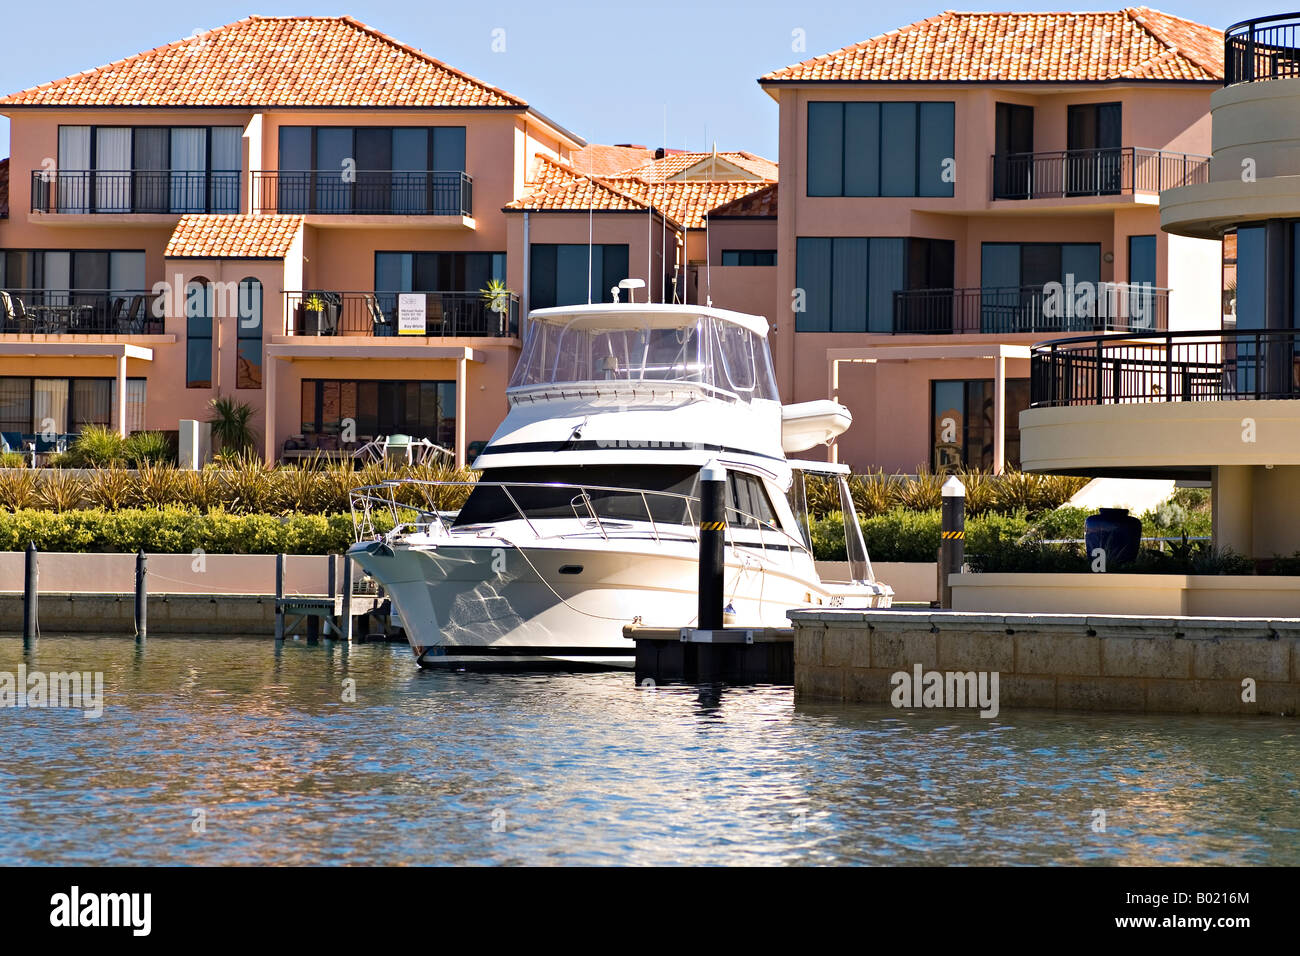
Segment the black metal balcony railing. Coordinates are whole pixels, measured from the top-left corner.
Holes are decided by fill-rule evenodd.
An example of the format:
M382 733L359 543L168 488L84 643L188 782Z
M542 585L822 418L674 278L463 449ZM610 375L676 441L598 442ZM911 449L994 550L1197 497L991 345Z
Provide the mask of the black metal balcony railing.
M1031 406L1038 407L1182 401L1212 401L1254 399L1300 399L1300 329L1171 332L1156 336L1139 334L1072 338L1037 344L1031 352Z
M0 334L97 334L130 335L159 334L163 331L163 319L156 317L154 305L158 297L148 290L54 290L0 289Z
M421 335L431 337L515 337L519 330L519 300L516 294L506 294L492 301L481 291L410 293L388 292L344 292L319 290L285 292L287 330L290 335L369 336ZM402 294L423 296L423 319L418 308L403 313L399 307Z
M32 172L31 191L31 210L35 212L69 214L236 213L240 211L240 172L236 170L187 171L175 170L94 170L86 171L40 170Z
M1209 157L1136 147L1064 150L1047 152L994 154L991 158L992 181L991 194L993 200L1059 198L1157 193L1165 189L1208 181Z
M1224 36L1225 86L1238 83L1280 79L1300 76L1300 13L1286 13L1239 22L1226 29Z
M910 290L894 292L894 333L925 334L988 333L995 334L1149 330L1162 331L1168 327L1168 289L1151 286L1108 283L1092 283L1091 298L1079 295L1083 284L1069 284L1057 290L1047 286Z
M405 172L401 171L358 171L350 175L340 170L302 171L278 171L252 172L254 206L258 211L295 214L364 215L472 215L472 179L462 171Z

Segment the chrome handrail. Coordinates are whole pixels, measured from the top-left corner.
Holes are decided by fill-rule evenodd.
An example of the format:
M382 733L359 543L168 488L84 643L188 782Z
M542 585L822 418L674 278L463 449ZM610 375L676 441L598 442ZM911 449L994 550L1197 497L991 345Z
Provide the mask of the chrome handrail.
M389 543L409 533L431 533L435 522L403 521L401 512L405 510L428 514L413 506L397 501L397 490L407 485L435 488L492 487L500 489L536 539L545 538L510 490L524 488L564 489L576 492L570 503L583 499L603 538L609 540L610 534L592 502L590 492L607 492L639 497L645 509L647 521L656 544L664 538L649 503L649 496L672 499L684 505L687 523L679 527L691 529L687 540L698 544L698 532L693 504L700 501L700 497L676 492L603 485L581 485L563 482L487 481L445 481L409 478L386 481L376 485L361 486L351 491L349 498L356 540L382 540ZM734 507L728 507L726 514L752 522L754 526L737 529L758 532L758 541L738 541L728 527L728 542L733 549L758 547L766 560L770 560L765 532L777 533L789 543L786 553L792 562L796 551L812 554L808 543L776 524ZM382 534L376 529L374 515L377 506L389 514L392 522L391 530ZM453 532L454 524L444 513L431 512L436 517L439 534L450 536Z

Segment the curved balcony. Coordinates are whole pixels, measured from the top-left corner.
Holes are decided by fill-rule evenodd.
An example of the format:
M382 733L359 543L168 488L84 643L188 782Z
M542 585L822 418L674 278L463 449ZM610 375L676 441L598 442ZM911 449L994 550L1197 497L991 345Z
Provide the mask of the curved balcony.
M1031 349L1031 407L1164 402L1300 399L1300 329L1169 332L1159 335L1145 333L1067 338L1038 344Z
M1030 408L1021 414L1021 459L1025 470L1095 475L1209 479L1215 466L1300 466L1300 342L1300 329L1202 331L1076 337L1037 344L1031 351Z
M1227 28L1224 36L1225 86L1241 83L1300 77L1300 13L1286 13L1242 21Z

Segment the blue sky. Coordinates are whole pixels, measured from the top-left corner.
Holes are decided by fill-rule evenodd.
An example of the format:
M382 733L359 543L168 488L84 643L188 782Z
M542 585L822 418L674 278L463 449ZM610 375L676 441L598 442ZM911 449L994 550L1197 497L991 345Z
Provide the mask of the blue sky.
M857 42L942 11L952 0L882 4L753 0L673 0L625 5L616 0L476 0L456 2L398 2L244 3L210 2L200 6L155 0L114 3L66 0L52 7L41 3L10 4L5 14L7 44L0 60L0 91L11 92L88 69L251 14L349 15L519 96L564 126L593 142L663 145L666 110L668 147L746 149L777 160L777 113L775 104L754 81L767 71ZM1227 25L1223 4L1196 1L1161 4L1158 9L1219 27ZM1035 1L1015 9L1106 9L1093 4L1054 4ZM9 154L8 121L0 116L0 158ZM505 30L505 52L492 52L493 30ZM795 30L802 30L807 50L792 50Z

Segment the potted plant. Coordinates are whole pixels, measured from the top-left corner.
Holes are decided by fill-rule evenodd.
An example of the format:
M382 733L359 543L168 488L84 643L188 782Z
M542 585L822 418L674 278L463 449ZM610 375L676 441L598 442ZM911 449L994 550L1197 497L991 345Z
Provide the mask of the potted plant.
M499 328L504 333L509 320L508 315L511 303L512 293L506 285L504 281L494 278L489 280L487 286L479 291L489 311L497 314Z

